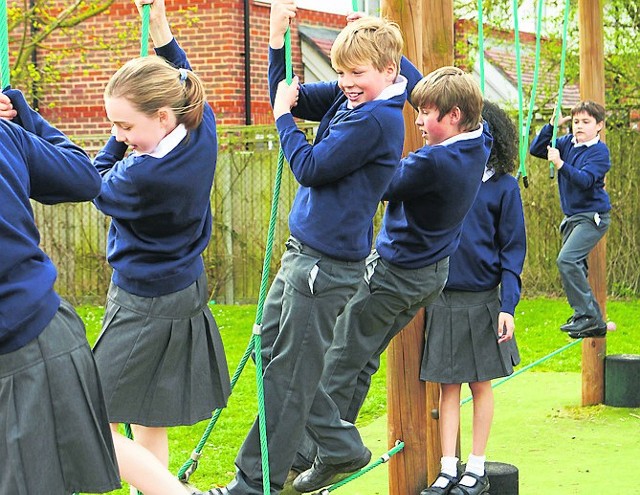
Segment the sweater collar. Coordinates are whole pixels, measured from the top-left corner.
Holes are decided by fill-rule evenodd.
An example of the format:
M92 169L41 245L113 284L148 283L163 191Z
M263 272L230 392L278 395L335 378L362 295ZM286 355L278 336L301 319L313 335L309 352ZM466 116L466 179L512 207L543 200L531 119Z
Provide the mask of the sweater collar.
M470 140L479 138L483 132L483 126L481 123L476 130L461 133L451 137L447 139L435 146L447 146L460 141Z
M600 141L600 139L599 135L596 135L593 139L585 142L579 143L578 144L574 135L574 138L573 136L571 141L575 148L576 147L588 147L592 146L596 144Z

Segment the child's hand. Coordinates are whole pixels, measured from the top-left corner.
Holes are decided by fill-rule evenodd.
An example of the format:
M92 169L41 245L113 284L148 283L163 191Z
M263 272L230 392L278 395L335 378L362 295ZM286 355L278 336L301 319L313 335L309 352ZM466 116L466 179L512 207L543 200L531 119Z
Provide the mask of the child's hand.
M560 112L560 114L558 120L558 126L561 126L565 124L569 121L571 120L571 116L564 116L564 118ZM555 124L555 119L556 113L554 109L554 112L550 120L550 123L553 127Z
M504 312L500 312L498 318L498 344L508 341L512 339L515 328L514 318L511 314Z
M291 109L297 104L299 93L299 80L297 76L295 76L292 81L291 85L287 84L286 80L281 81L278 85L273 107L273 112L275 120L286 113L290 113Z
M560 170L562 167L564 163L560 157L560 153L558 149L550 146L547 147L548 152L548 156L547 157L548 161L552 162L556 168L556 169Z
M12 120L13 118L17 116L17 112L13 107L12 103L9 97L5 93L0 93L0 118L8 120Z
M284 36L289 26L291 19L296 16L296 4L295 0L273 0L270 13L270 46L274 49L280 49L284 44Z
M144 5L151 5L149 17L150 23L158 22L159 21L163 21L166 17L165 0L134 0L135 4L141 16L142 14Z
M346 18L347 22L348 23L353 22L357 20L366 16L367 15L362 12L358 11L356 12L352 12L348 14Z

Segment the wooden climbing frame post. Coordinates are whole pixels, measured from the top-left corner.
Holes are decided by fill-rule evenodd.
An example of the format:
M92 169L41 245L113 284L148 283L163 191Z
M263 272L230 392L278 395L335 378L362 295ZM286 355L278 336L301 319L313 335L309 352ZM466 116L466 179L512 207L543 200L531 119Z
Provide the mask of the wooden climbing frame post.
M579 24L580 66L580 95L582 100L592 100L604 105L605 101L603 22L603 9L602 0L579 0L578 5ZM604 401L604 361L606 354L606 338L586 338L582 344L582 402L583 406L599 404ZM589 278L590 284L606 322L606 295L607 291L606 274L606 234L589 255ZM604 141L604 128L600 136Z
M438 423L431 411L438 411L439 389L438 384L426 384L418 379L424 339L425 312L423 308L416 316L393 340L387 351L388 439L390 449L399 438L405 442L404 450L389 461L389 495L418 495L427 484L434 481L440 469L441 450ZM382 0L382 15L397 22L404 33L405 55L425 74L441 66L454 64L453 19L453 0ZM424 143L415 123L416 113L407 103L405 110L405 154L421 147Z

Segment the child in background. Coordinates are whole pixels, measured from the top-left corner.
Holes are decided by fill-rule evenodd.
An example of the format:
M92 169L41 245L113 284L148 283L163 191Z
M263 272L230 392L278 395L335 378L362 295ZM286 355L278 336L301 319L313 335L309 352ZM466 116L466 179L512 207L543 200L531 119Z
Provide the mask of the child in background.
M210 194L216 163L216 127L214 115L206 100L202 83L191 70L185 54L174 39L166 16L164 0L135 0L138 8L150 3L150 33L158 55L132 60L115 73L104 91L106 114L113 125L113 136L95 158L94 164L102 177L101 192L93 202L100 211L112 218L106 256L114 272L106 304L102 332L93 349L102 381L109 419L115 429L118 423L131 423L135 441L153 453L164 466L168 466L168 441L166 427L192 424L211 417L211 411L225 406L230 392L229 375L221 338L208 304L208 293L202 253L209 241L212 225ZM126 471L130 465L122 463L121 470Z
M372 219L402 153L404 134L402 110L406 97L406 81L398 75L402 46L401 33L396 25L382 20L349 24L337 37L331 52L332 65L338 73L338 81L298 85L297 77L290 87L285 82L284 35L297 10L294 0L274 0L271 7L270 26L269 79L273 110L282 148L295 177L300 184L289 217L290 236L281 263L281 267L267 295L262 325L265 404L271 494L282 491L308 416L324 406L316 400L325 353L331 342L336 319L355 290L364 273L364 261L370 250L373 233ZM236 458L236 477L224 488L213 488L209 494L261 495L263 491L259 426L256 419ZM295 123L293 116L320 122L315 142L310 145ZM367 464L372 454L365 448L345 453L348 459L356 459L356 468Z
M422 491L420 495L478 495L489 492L489 482L484 468L486 447L494 410L491 380L511 374L520 360L514 337L514 312L520 297L521 285L520 279L526 252L525 224L519 186L511 174L515 169L517 157L517 133L515 125L505 112L492 102L484 101L483 117L489 126L494 142L478 195L464 222L459 246L450 259L449 279L439 299L427 308L427 334L420 379L441 384L439 425L442 451L441 472L430 487ZM458 479L456 449L460 418L460 392L462 383L468 383L473 395L473 433L472 450L462 477Z
M555 147L550 146L554 126L546 124L531 144L530 153L534 156L550 160L557 170L560 201L564 217L560 225L562 247L556 260L566 297L574 312L560 328L573 338L602 337L606 335L607 327L588 280L588 256L609 228L611 203L604 187L606 174L611 167L609 151L605 143L600 140L599 133L604 126L605 110L603 106L593 101L582 101L572 108L570 116L559 118L559 126L571 120L573 133L558 138Z
M383 198L388 201L375 249L367 260L367 276L361 280L358 290L338 319L334 330L335 338L326 356L322 385L340 411L340 416L332 418L326 415L314 416L308 423L317 430L316 422L335 433L319 438L316 458L312 467L294 479L293 486L299 492L315 491L330 483L337 471L322 460L332 452L346 452L356 450L350 444L355 428L353 424L368 390L372 374L378 369L380 356L395 335L411 321L417 312L438 297L446 282L449 270L449 257L456 249L465 216L474 202L491 148L492 139L487 128L481 125L482 95L479 87L471 75L455 67L442 67L432 72L417 83L411 94L411 103L419 110L416 122L426 142L424 146L402 159ZM403 60L402 74L408 77L411 90L414 71L408 72Z

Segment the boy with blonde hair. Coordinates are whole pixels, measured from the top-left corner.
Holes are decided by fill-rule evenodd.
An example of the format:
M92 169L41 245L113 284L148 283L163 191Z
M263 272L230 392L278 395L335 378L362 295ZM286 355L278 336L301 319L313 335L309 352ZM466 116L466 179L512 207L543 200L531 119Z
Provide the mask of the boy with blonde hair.
M378 370L380 356L395 335L410 322L420 308L427 306L438 297L448 277L449 257L458 246L463 220L475 200L492 145L492 140L487 126L480 123L483 101L481 91L472 76L455 67L441 67L419 81L411 93L411 104L419 110L416 122L426 142L422 148L402 159L383 197L388 202L381 229L376 240L376 247L367 260L367 275L337 321L334 331L334 340L326 356L320 391L339 411L339 416L326 414L310 417L308 429L333 432L318 438L311 435L315 446L306 439L296 456L296 466L312 460L317 445L317 453L313 465L294 480L293 487L300 492L312 492L330 484L335 475L342 472L326 461L341 452L343 465L350 464L346 454L362 447L354 422L368 390L372 374ZM403 62L402 74L408 77L410 89L417 71Z
M363 274L373 237L372 220L383 194L392 178L402 152L404 133L402 110L406 97L406 80L398 75L403 42L398 26L387 21L369 19L349 24L336 39L331 55L332 63L338 74L338 81L299 84L297 76L289 87L285 81L284 35L297 10L294 0L274 0L271 7L270 27L269 80L273 111L283 151L299 184L289 217L290 237L277 275L271 286L265 304L262 330L263 342L262 353L271 494L278 494L283 488L309 416L325 406L315 398L323 367L325 353L331 343L336 319L354 293ZM260 495L264 492L258 421L256 419L236 458L236 476L226 487L210 490L209 494ZM310 145L295 123L294 117L320 121L315 141ZM346 453L358 468L368 463L371 453L359 442L357 449ZM376 146L362 146L365 139Z

